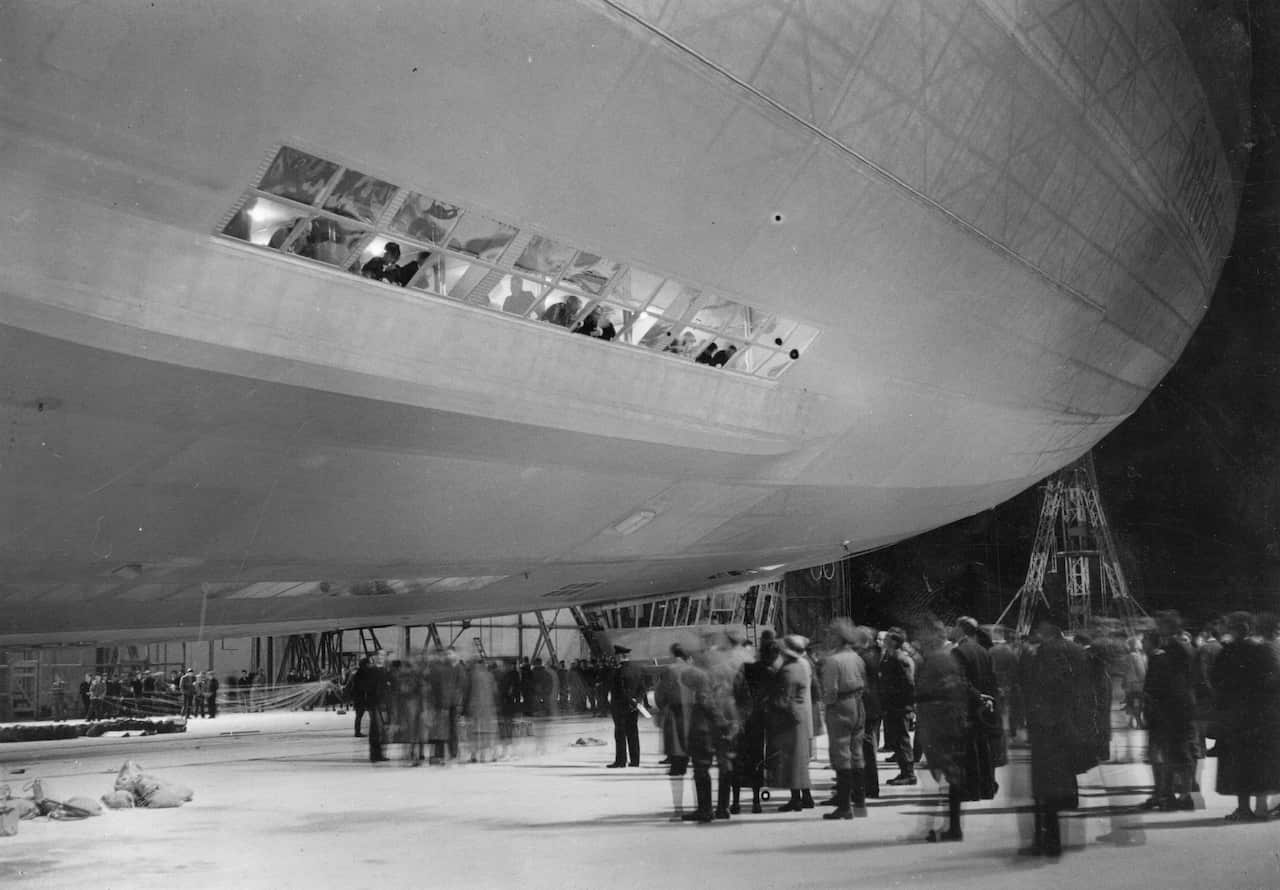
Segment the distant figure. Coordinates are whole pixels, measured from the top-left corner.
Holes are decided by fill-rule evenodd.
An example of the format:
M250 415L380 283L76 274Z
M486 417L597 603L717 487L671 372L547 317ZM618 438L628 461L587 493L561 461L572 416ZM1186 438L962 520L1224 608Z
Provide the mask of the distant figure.
M477 661L472 669L466 710L468 715L471 737L470 742L473 762L486 762L495 759L494 747L497 734L498 695L497 680L489 666L482 661Z
M355 714L354 723L354 737L358 738L363 737L362 726L363 717L369 709L366 692L371 661L368 656L364 656L359 659L357 668L349 680L349 697Z
M82 719L88 719L91 706L91 696L92 674L86 674L79 685L78 690L82 705Z
M51 687L51 696L52 716L55 721L61 721L65 719L66 707L67 684L60 674L55 674Z
M1172 611L1159 613L1156 618L1156 636L1149 641L1151 646L1145 689L1145 712L1148 730L1148 745L1155 787L1153 796L1142 805L1147 809L1174 810L1194 810L1195 804L1190 795L1194 776L1196 747L1192 669L1194 655L1190 645L1181 638L1181 618Z
M190 718L194 713L194 701L196 690L195 678L193 670L187 669L182 675L179 681L179 689L182 699L181 717Z
M717 352L719 351L719 345L713 340L703 349L695 359L695 363L702 364L711 365Z
M106 716L105 712L106 696L106 683L102 675L98 674L92 677L89 690L89 705L87 719L92 721Z
M508 296L502 304L502 312L524 316L528 314L537 298L537 293L525 287L523 279L517 276L512 276Z
M724 367L736 354L739 348L735 345L729 345L729 346L716 352L710 363L714 367Z
M361 267L361 275L367 278L386 281L399 284L397 276L399 269L398 263L400 258L401 252L399 245L394 242L386 242L382 255L372 258Z
M207 674L206 687L207 711L209 719L216 718L218 707L218 696L219 682L214 672L211 669Z
M420 251L413 260L401 266L396 267L395 272L385 279L402 287L406 286L412 281L419 271L426 263L430 255L430 251Z
M384 709L389 705L390 689L390 678L383 666L384 660L384 653L378 652L362 667L363 673L358 669L356 683L369 713L369 761L375 763L388 760L383 749L386 731Z

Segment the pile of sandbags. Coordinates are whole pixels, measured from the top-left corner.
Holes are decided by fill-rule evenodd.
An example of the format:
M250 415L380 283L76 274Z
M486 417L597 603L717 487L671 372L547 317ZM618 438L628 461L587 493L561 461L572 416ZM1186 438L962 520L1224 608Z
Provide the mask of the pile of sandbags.
M141 765L130 759L121 768L115 781L115 791L101 796L102 803L109 808L118 809L138 807L157 808L176 808L193 799L194 791L183 785L167 781L144 771Z
M9 785L0 785L0 836L11 836L17 834L18 822L43 817L55 820L83 819L102 814L102 806L91 798L76 796L63 801L51 796L45 783L38 778L24 786L24 790L30 793L29 797L14 797Z

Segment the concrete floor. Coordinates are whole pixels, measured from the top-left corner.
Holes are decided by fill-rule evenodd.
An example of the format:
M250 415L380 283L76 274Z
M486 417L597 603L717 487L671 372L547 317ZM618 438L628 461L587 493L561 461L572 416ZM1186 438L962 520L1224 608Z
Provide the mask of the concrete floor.
M18 788L33 776L45 778L53 796L99 795L111 789L115 772L126 758L136 758L150 771L194 787L196 799L181 809L115 811L83 822L23 822L19 836L0 839L0 886L7 888L318 888L358 886L500 888L705 888L772 884L795 888L949 887L1280 888L1280 822L1229 827L1222 818L1234 803L1208 792L1201 812L1135 815L1116 806L1143 800L1150 771L1140 763L1109 764L1082 777L1084 813L1068 821L1068 836L1084 846L1055 862L1017 856L1025 819L1016 810L1028 783L1025 751L999 773L1001 795L967 812L965 842L930 846L920 840L937 818L936 787L928 778L912 789L887 789L866 820L823 822L817 813L777 814L778 796L762 814L704 826L669 823L671 789L656 761L656 734L648 727L642 739L645 767L607 772L612 746L576 748L569 744L582 735L612 742L609 720L573 719L542 725L513 762L412 770L398 763L370 766L361 740L351 738L351 717L325 711L227 716L194 723L185 735L122 739L88 739L0 745L3 780ZM1115 743L1119 756L1140 755L1141 734L1120 733ZM1119 847L1096 839L1117 828L1136 844ZM832 774L815 763L817 794ZM1213 760L1201 780L1211 789Z

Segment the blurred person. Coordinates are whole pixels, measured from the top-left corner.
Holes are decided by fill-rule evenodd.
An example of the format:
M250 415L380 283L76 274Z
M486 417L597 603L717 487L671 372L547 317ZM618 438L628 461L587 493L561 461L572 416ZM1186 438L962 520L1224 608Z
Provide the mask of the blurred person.
M396 728L395 740L405 746L406 758L412 767L420 767L425 759L425 744L423 712L427 705L427 690L425 658L421 654L413 661L393 662L390 679L394 690L394 724Z
M1018 654L1007 641L1005 628L993 625L990 629L992 645L988 652L996 682L997 694L997 708L1003 716L1002 721L1010 737L1016 735L1014 711L1019 670L1018 665ZM1003 738L1000 744L1008 744Z
M1123 687L1125 695L1125 710L1129 728L1138 729L1145 729L1144 707L1144 692L1148 661L1140 637L1131 637L1126 640L1126 650L1123 674Z
M884 739L899 770L898 775L885 783L894 786L908 786L917 784L912 754L911 727L915 717L915 662L903 651L904 633L895 627L884 635L883 654L880 665L880 686L884 715Z
M926 836L928 842L963 841L962 818L962 802L980 800L982 777L971 748L969 685L960 662L949 646L944 627L938 621L926 621L916 633L921 660L916 676L917 736L929 769L936 781L947 783L948 823L946 829L931 829Z
M766 751L768 732L767 717L772 680L770 666L777 653L770 631L761 635L761 648L759 652L749 644L744 644L734 686L735 704L739 715L740 725L734 761L734 775L729 812L734 815L741 812L740 796L743 786L752 789L751 813L762 814L761 794L765 781Z
M995 769L1004 762L998 755L1003 749L1003 722L997 710L999 691L987 644L991 640L975 619L966 616L958 619L952 637L955 642L952 652L960 664L967 682L970 712L968 721L969 747L977 773L981 799L992 799L998 790L998 784L995 779ZM997 749L992 747L994 742L1001 746Z
M88 719L91 708L91 690L93 675L86 673L79 685L78 690L82 706L82 719Z
M468 717L471 740L472 761L482 763L492 761L496 757L495 748L498 726L498 686L496 677L489 664L479 658L471 668L466 711Z
M688 770L688 728L692 701L688 689L680 680L690 666L690 660L684 646L674 642L669 649L674 660L662 670L655 687L655 717L660 733L671 786L673 818L682 817L685 777Z
M1212 677L1213 665L1223 648L1220 640L1221 632L1217 622L1209 622L1196 637L1192 670L1192 690L1195 703L1195 723L1197 751L1201 757L1210 756L1206 740L1211 736L1215 699Z
M193 675L194 687L193 704L194 712L194 716L202 718L206 716L207 684L204 671Z
M735 782L738 740L741 730L741 718L737 708L737 681L742 663L741 646L746 637L738 630L729 627L723 634L708 634L703 638L706 649L706 669L709 676L716 714L714 751L718 782L714 815L717 820L728 820L731 816L732 790Z
M1148 748L1154 781L1153 795L1141 806L1145 809L1190 810L1196 808L1191 794L1195 764L1194 698L1192 688L1193 653L1188 642L1182 639L1181 620L1177 612L1167 611L1156 615L1156 633L1151 637L1146 680L1144 688L1144 709L1148 730Z
M1108 655L1104 646L1096 644L1092 636L1085 633L1077 633L1073 641L1085 652L1089 681L1088 688L1090 707L1088 712L1089 722L1084 726L1096 761L1100 763L1110 760L1112 687Z
M1060 856L1062 851L1060 812L1079 807L1077 775L1096 765L1095 703L1093 674L1086 651L1077 643L1067 640L1056 622L1045 616L1037 623L1036 632L1039 644L1022 658L1021 673L1031 754L1031 782L1034 805L1034 832L1031 846L1021 852L1030 855Z
M874 749L871 753L872 765L866 762L866 723L867 665L856 649L865 650L873 639L865 628L855 628L847 618L836 618L828 628L829 653L823 658L821 668L822 699L826 708L826 723L829 735L829 757L832 767L836 772L835 809L822 817L831 820L841 820L867 816L866 804L867 790L863 774L864 769L874 769Z
M354 711L354 737L363 737L362 726L363 718L368 710L368 704L365 694L367 688L365 680L372 663L368 656L363 656L359 659L356 669L348 680L348 695Z
M883 717L883 710L879 678L883 653L877 644L878 636L874 628L858 626L859 635L853 649L864 663L866 671L866 687L863 697L866 722L862 740L863 752L861 777L864 783L865 797L869 799L878 799L880 795L876 750Z
M790 790L790 800L779 808L778 812L794 812L813 807L809 766L814 729L811 693L814 673L804 653L809 641L798 635L788 635L782 640L779 648L782 664L776 675L775 690L778 700L774 713L778 724L774 727L778 752L777 784Z
M209 719L216 718L218 710L218 700L219 682L214 671L211 670L207 672L206 685L206 705Z

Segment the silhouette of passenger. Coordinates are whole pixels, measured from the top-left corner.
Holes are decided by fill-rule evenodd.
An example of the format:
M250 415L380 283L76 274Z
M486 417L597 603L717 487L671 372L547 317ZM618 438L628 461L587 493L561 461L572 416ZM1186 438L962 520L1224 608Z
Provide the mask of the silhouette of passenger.
M394 283L400 283L398 279L400 251L399 245L394 242L388 242L384 248L383 254L366 262L361 269L361 275L370 279L388 281Z
M695 359L696 363L701 364L712 365L716 354L719 348L716 342L712 341L703 349Z
M526 288L521 277L513 276L511 280L509 295L502 305L502 311L523 316L527 315L537 296L535 292Z
M731 360L738 350L737 345L729 345L726 349L722 349L716 352L710 363L714 367L723 367Z
M410 283L425 264L430 255L430 251L420 251L413 260L406 264L395 268L394 272L388 274L386 280L404 287Z

